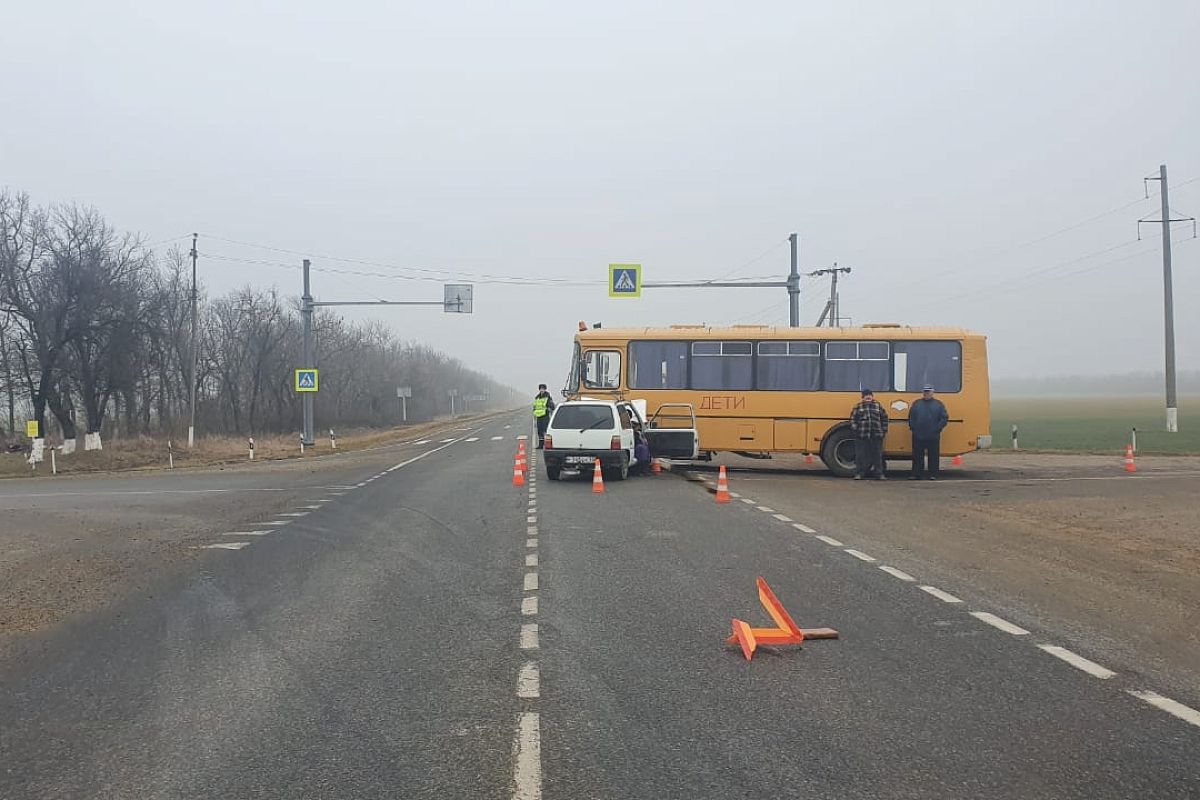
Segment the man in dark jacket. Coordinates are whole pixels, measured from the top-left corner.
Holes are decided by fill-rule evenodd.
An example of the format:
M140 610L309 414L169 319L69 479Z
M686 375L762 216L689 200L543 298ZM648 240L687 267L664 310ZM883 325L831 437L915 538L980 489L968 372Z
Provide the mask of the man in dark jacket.
M533 410L537 431L537 449L543 449L546 432L550 416L556 406L544 383L539 385L539 390L534 400Z
M883 456L883 443L888 427L888 419L886 411L882 405L876 401L871 390L863 388L861 402L854 407L850 420L851 429L856 438L855 464L856 468L855 481L869 476L873 473L876 480L886 480Z
M948 423L948 412L943 403L935 398L932 385L926 384L923 388L923 396L913 403L909 411L909 425L912 435L912 449L913 455L911 480L920 480L923 476L930 480L937 480L939 474L940 458L940 434Z

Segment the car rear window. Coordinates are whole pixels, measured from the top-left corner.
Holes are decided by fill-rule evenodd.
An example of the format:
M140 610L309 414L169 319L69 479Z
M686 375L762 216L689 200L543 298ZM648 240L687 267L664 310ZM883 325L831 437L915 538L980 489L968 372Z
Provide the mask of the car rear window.
M551 424L551 429L574 429L614 427L611 406L595 404L584 405L568 405L560 406L556 411Z

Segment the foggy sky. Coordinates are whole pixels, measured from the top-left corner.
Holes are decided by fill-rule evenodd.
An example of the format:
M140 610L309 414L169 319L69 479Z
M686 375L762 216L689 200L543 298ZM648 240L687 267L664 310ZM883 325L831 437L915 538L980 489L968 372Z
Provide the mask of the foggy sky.
M852 266L842 285L842 312L855 322L963 325L989 335L994 377L1162 370L1162 277L1158 227L1146 226L1137 244L1137 218L1157 215L1157 183L1144 201L1142 180L1167 162L1173 185L1200 177L1200 4L1193 2L927 3L309 3L112 2L13 3L0 34L0 185L30 192L37 202L76 201L96 206L116 225L158 242L200 231L201 277L213 295L248 283L300 294L299 256L222 242L215 236L312 254L315 266L433 278L418 281L315 272L318 299L441 299L442 273L400 272L405 268L593 282L586 287L514 286L477 281L471 318L414 308L347 311L347 316L385 320L405 337L430 342L514 386L562 385L576 320L645 325L694 322L787 324L784 290L648 290L641 300L609 300L603 287L608 262L641 262L650 281L786 274L789 232L801 234L801 269ZM1200 367L1200 242L1188 238L1175 247L1176 336L1180 369ZM1181 216L1200 215L1200 180L1172 189L1172 205ZM826 284L806 279L803 317L810 324L824 306ZM215 256L286 263L294 268L218 260ZM334 262L328 256L373 262L385 268ZM1047 236L1127 204L1062 234Z

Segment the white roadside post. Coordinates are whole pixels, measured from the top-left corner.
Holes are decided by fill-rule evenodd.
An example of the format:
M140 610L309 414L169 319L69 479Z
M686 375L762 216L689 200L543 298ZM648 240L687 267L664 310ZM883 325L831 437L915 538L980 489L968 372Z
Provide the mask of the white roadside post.
M168 444L169 468L173 470L174 466L173 453L173 443L171 439L168 439L167 446Z
M329 437L330 441L331 449L337 449L337 438L333 428L329 428Z
M255 448L254 441L253 437L249 437L248 441L249 445L249 460L255 460Z
M299 442L300 440L300 452L302 456L305 451L305 441L304 434L301 432Z
M1137 439L1137 431L1135 426L1131 430L1131 444L1133 451L1135 454L1138 452Z
M56 448L50 447L51 453L52 475L57 475L56 454Z
M1017 451L1018 447L1018 426L1015 424L1013 424L1011 430L1011 435L1012 449Z

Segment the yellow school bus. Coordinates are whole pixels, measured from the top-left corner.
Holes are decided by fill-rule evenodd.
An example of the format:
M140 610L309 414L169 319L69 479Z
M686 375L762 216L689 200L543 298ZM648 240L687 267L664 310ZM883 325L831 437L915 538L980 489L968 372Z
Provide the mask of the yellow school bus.
M564 393L567 397L592 396L644 401L648 420L668 408L693 408L701 458L723 450L762 458L774 453L812 453L818 455L833 473L844 476L854 473L854 445L847 421L864 388L869 388L888 411L890 423L883 449L887 458L911 458L912 446L906 411L928 383L947 407L950 421L941 438L941 454L952 456L991 446L989 384L985 336L956 328L880 324L841 328L715 327L678 325L662 328L586 329L582 322L574 343L573 363Z

